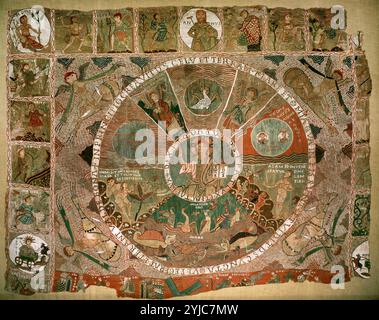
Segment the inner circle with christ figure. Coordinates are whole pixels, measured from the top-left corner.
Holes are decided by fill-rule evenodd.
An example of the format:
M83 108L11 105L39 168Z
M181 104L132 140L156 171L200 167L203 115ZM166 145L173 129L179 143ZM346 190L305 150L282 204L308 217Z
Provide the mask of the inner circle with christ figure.
M165 164L165 177L168 186L173 193L182 199L194 202L208 202L216 199L225 194L232 188L238 177L242 169L242 163L238 152L231 141L224 141L220 133L215 130L197 130L195 129L186 134L181 135L179 139L170 147L167 153Z

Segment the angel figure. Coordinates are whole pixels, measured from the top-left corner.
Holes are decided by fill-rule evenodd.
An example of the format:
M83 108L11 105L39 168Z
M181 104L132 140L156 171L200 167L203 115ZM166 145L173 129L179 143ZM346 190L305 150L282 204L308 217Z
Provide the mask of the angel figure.
M167 90L164 84L160 84L156 90L152 91L146 95L146 103L142 99L137 102L138 106L142 108L156 123L165 123L167 133L172 130L183 128L186 132L184 121L178 105L171 102L170 101L170 105L166 100L166 94Z
M288 86L293 89L295 94L296 94L306 103L311 107L311 109L322 122L326 125L333 135L339 133L335 127L334 123L338 117L349 115L350 111L345 103L341 88L343 79L343 75L341 71L332 69L333 65L332 60L328 58L325 69L325 74L321 72L312 66L303 58L298 60L311 72L318 76L322 77L323 79L319 85L315 86L312 83L309 76L300 68L290 68L284 73L283 82ZM346 115L337 115L341 111ZM333 112L328 112L330 110Z
M297 257L294 265L299 266L305 262L311 255L322 252L324 257L324 267L333 262L336 257L341 254L342 248L342 244L344 243L347 231L339 222L345 210L346 203L342 203L336 211L330 208L338 195L335 193L330 193L314 207L307 209L315 212L312 218L299 226L291 233L287 237L282 243L283 252L290 256ZM329 215L330 223L327 217L331 210L334 212Z
M237 104L228 110L225 110L224 113L227 116L224 121L223 125L227 128L233 129L237 129L247 121L247 115L252 109L254 114L259 106L256 102L258 95L258 90L253 87L248 87L246 90L246 94L241 94L242 98L240 98Z
M75 261L80 256L84 257L90 261L107 270L111 268L117 269L110 264L116 262L121 258L121 247L101 232L92 220L94 219L85 214L76 199L77 196L72 191L71 200L79 215L81 220L81 228L84 232L84 233L81 239L75 239L73 230L69 219L65 210L60 201L57 203L59 213L63 220L66 229L70 239L65 238L59 233L58 235L61 241L64 246L63 251L66 257L72 257L76 254ZM94 251L97 256L92 255Z
M55 95L55 97L67 92L70 94L66 107L62 115L56 128L58 134L67 122L69 115L75 124L73 129L68 134L67 142L72 141L81 124L88 118L100 111L102 106L100 102L105 101L110 102L117 96L120 91L120 88L118 84L111 76L112 73L122 65L120 63L113 64L112 67L105 71L96 74L87 78L86 75L86 71L90 63L90 62L82 64L79 68L79 75L73 71L66 72L64 76L65 84L60 85ZM105 80L93 90L89 89L88 84L98 80Z

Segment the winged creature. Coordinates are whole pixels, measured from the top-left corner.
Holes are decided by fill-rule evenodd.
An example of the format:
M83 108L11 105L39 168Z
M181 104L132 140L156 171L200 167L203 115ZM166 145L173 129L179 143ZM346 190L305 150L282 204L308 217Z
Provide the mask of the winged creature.
M85 233L81 239L75 239L75 238L71 223L61 201L57 203L59 213L63 221L68 234L70 238L66 238L60 234L58 234L63 245L65 245L63 249L64 254L68 257L71 257L78 254L84 257L94 263L107 270L111 268L116 268L110 264L116 262L121 258L121 249L119 245L103 234L92 220L93 219L84 213L76 199L76 195L72 191L71 200L79 215L81 220L81 224L80 228ZM90 253L92 251L96 252L97 257Z
M87 69L90 65L90 62L86 62L78 68L79 73L72 71L65 72L64 79L65 83L59 86L55 95L57 97L65 93L69 93L69 97L66 106L56 127L57 133L60 133L63 127L68 124L68 119L70 116L70 123L74 122L74 127L63 135L67 137L67 142L72 141L76 134L81 124L88 118L102 110L102 101L110 102L118 95L121 89L119 84L114 78L114 71L123 65L121 63L116 63L106 70L95 74L89 77L86 76ZM105 80L104 81L91 90L90 85L93 81Z

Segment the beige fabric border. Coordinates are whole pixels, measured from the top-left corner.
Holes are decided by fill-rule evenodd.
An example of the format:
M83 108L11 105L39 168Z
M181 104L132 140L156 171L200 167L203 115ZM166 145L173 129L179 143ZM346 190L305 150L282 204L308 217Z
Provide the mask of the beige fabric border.
M348 32L355 35L357 31L364 31L364 40L363 47L366 52L373 84L373 91L370 98L371 148L371 157L370 162L373 180L371 201L370 252L372 268L370 280L354 277L351 282L345 284L345 290L334 290L328 285L308 282L300 283L269 284L249 287L221 289L187 297L184 299L328 299L332 298L341 299L379 299L379 160L379 124L379 61L379 21L377 17L379 13L379 0L341 0L337 1L323 0L258 0L253 3L247 0L219 0L216 6L253 5L265 5L269 7L305 8L322 7L329 7L336 4L343 5L347 11L348 19ZM214 1L208 0L197 1L193 0L146 0L142 1L134 0L115 0L111 2L103 0L43 0L0 0L0 67L1 71L0 86L0 150L6 150L7 109L6 90L6 43L7 11L29 7L36 4L55 9L75 9L80 10L107 9L129 7L147 7L171 5L176 6L190 5L197 6L215 6ZM7 158L5 152L0 152L0 298L5 299L118 299L114 290L101 287L91 287L84 293L63 293L35 294L29 297L12 294L5 291L5 271L6 267L5 246L5 203L7 167Z

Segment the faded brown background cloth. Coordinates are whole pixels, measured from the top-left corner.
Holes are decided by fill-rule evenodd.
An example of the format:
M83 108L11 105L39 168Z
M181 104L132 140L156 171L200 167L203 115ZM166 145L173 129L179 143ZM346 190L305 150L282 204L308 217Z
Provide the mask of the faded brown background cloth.
M7 107L6 92L6 58L7 10L26 8L36 4L56 9L74 9L78 10L111 9L130 7L154 7L171 5L178 6L239 6L264 5L268 7L306 8L313 8L318 7L327 8L337 4L343 5L347 13L347 31L351 34L355 34L359 31L363 31L364 35L363 47L366 52L373 84L373 91L370 98L371 148L371 155L370 162L373 181L372 188L371 220L370 233L371 278L367 280L355 277L352 281L345 284L345 290L334 290L328 285L308 282L298 283L270 284L239 288L229 288L200 294L183 298L187 299L328 299L332 298L343 299L379 299L379 293L379 177L379 125L379 18L379 0L340 0L336 1L322 0L269 0L263 1L229 0L204 0L200 1L188 0L114 0L110 1L102 0L0 0L0 65L2 75L0 79L0 150L6 150ZM84 293L63 293L35 294L29 297L12 294L5 292L5 272L6 268L5 245L5 195L7 180L7 152L0 152L0 295L1 299L117 299L115 290L93 286Z

